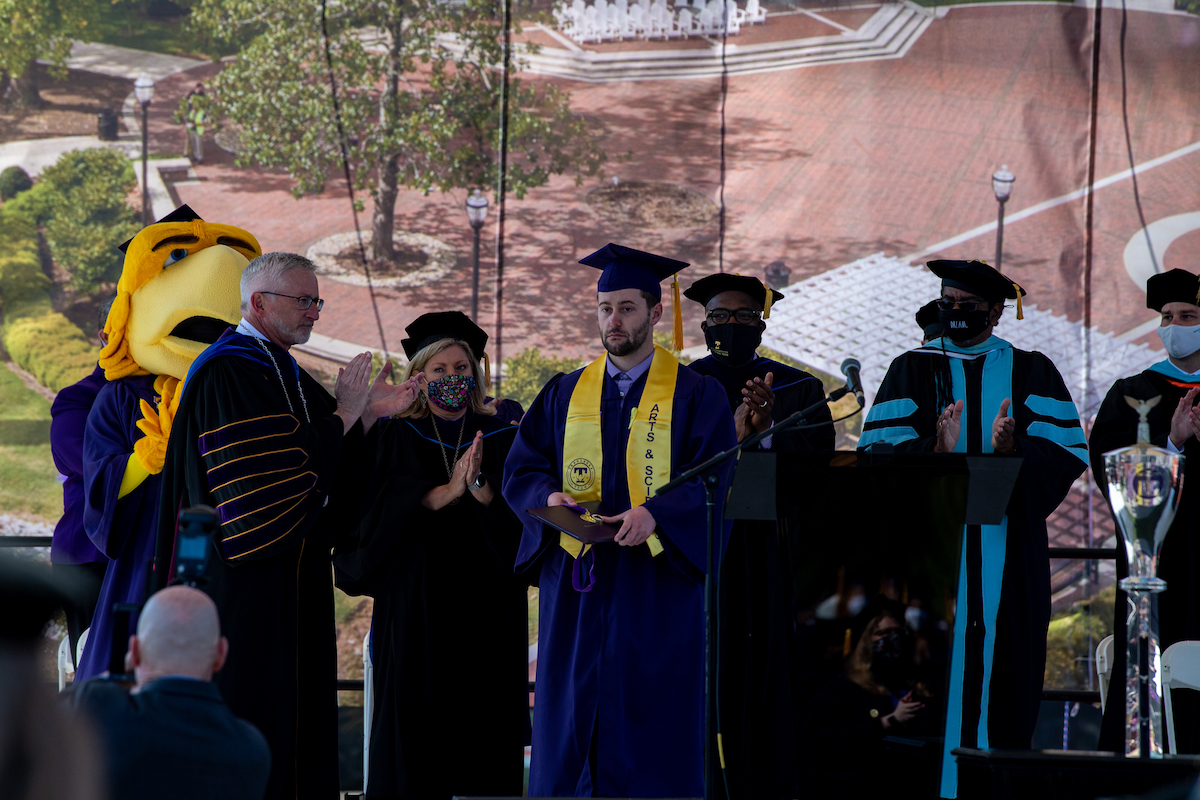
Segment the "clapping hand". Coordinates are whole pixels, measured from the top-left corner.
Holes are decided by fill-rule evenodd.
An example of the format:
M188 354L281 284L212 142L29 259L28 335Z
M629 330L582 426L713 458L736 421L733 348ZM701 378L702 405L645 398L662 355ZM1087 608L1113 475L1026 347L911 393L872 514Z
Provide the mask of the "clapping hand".
M1015 448L1015 420L1007 414L1011 404L1011 398L1006 398L1001 402L999 410L993 422L992 431L992 446L995 453L1012 454Z
M370 386L368 405L363 416L364 431L369 430L377 419L397 414L408 408L416 398L419 391L418 385L424 376L423 372L418 372L402 383L394 386L385 381L391 370L391 363L386 361Z
M964 403L960 400L947 406L938 418L936 429L937 439L934 452L954 452L961 430L961 419Z
M1197 395L1200 394L1200 388L1190 388L1180 400L1172 416L1169 436L1176 449L1182 450L1187 440L1200 432L1200 413L1196 406Z

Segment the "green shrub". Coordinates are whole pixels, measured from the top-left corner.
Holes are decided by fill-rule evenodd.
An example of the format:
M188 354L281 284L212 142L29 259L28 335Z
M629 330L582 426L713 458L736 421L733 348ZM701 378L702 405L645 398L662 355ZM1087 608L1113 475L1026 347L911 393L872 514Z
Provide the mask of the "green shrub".
M126 202L126 197L137 183L129 159L120 151L104 148L67 152L51 167L44 171L40 184L47 186L47 201L50 213L45 223L44 234L55 262L70 273L72 287L82 294L94 294L102 283L114 281L120 274L123 257L117 247L140 229L134 213Z
M528 409L545 384L558 373L568 373L580 367L582 363L576 359L543 356L537 348L529 348L515 357L505 360L505 375L502 385L503 397L515 400Z
M15 200L0 208L0 304L7 319L34 314L43 314L50 310L49 290L52 283L42 270L38 246L36 225L19 213L10 213L10 208L19 202Z
M42 269L38 246L36 221L39 186L0 207L0 307L5 315L0 337L11 358L21 367L33 375L42 385L57 391L89 374L96 362L96 350L80 330L64 316L53 311L49 292L51 282ZM34 195L33 201L22 204L22 199Z
M97 358L97 350L86 338L81 330L60 313L50 312L42 315L31 317L7 318L3 330L4 345L15 362L33 375L40 384L57 392L85 377L94 369Z
M26 172L19 166L12 166L0 172L0 201L7 201L28 190L33 186L32 180Z
M27 222L35 228L45 222L51 214L49 200L50 189L45 183L38 183L29 190L24 192L4 203L2 211L5 223L0 229L0 235L7 233L7 227L19 220Z

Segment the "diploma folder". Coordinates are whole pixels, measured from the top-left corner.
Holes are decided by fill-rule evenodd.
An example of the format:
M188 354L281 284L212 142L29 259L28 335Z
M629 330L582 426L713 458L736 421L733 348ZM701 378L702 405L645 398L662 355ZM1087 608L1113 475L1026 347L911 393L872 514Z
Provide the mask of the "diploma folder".
M561 506L527 509L527 513L541 520L552 527L585 544L593 544L612 541L620 529L619 525L583 521L580 513L568 506ZM598 502L593 501L579 504L589 511L598 514L603 513Z

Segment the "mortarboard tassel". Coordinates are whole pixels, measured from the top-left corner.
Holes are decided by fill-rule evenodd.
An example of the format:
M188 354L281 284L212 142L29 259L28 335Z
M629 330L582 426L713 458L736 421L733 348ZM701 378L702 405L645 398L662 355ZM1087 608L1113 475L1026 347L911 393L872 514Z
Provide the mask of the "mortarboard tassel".
M851 628L846 628L844 633L843 646L843 656L848 656L851 651L851 645L852 641Z
M1013 284L1017 297L1016 299L1017 303L1017 320L1024 320L1022 304L1022 292L1019 286L1015 283Z
M763 284L765 295L762 317L764 320L769 318L773 300L773 292L771 288L764 283Z
M480 360L482 364L484 373L484 383L485 391L490 391L491 384L490 365L490 359L485 351L481 356Z
M681 303L680 284L678 280L678 273L675 273L672 285L674 309L673 310L674 318L673 322L674 348L677 352L683 350L683 322L681 312Z

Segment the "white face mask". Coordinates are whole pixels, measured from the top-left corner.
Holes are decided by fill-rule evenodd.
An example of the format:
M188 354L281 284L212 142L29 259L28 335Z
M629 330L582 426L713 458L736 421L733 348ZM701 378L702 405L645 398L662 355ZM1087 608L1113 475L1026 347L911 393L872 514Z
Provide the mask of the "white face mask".
M1159 327L1157 332L1165 348L1170 356L1177 359L1185 358L1200 350L1200 325L1186 326L1173 324Z

